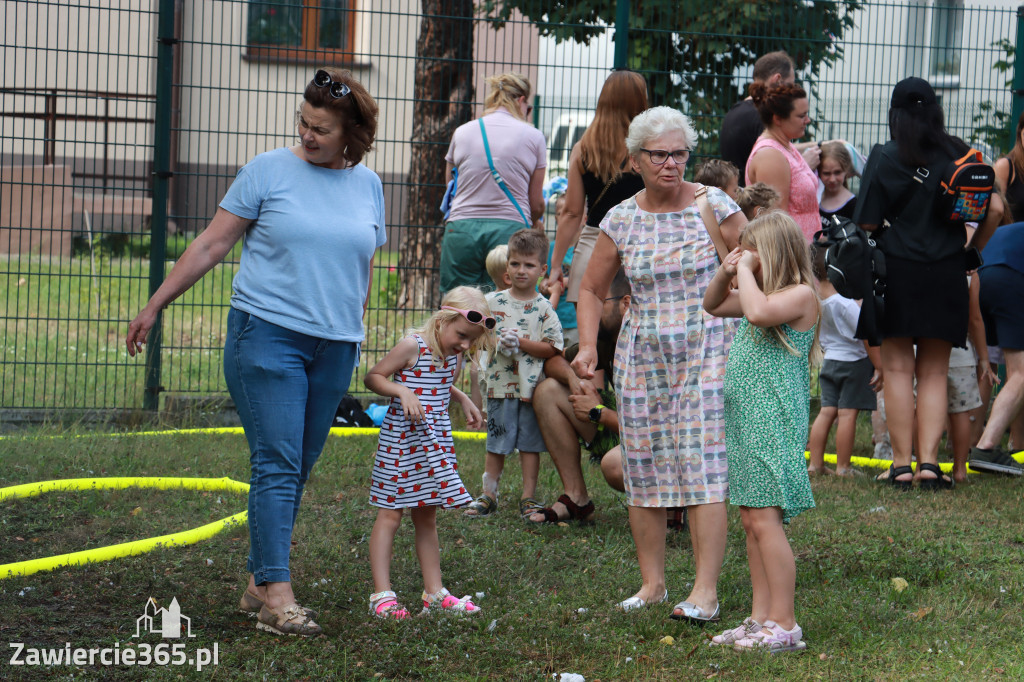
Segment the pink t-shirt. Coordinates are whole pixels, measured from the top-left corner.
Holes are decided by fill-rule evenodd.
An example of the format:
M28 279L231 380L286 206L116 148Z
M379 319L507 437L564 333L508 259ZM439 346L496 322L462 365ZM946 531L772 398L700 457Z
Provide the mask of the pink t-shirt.
M746 185L750 185L750 162L760 149L771 148L780 151L788 162L791 174L788 213L798 224L809 243L813 240L813 235L822 228L817 195L818 179L801 155L792 145L784 146L775 139L762 137L755 144L748 158L745 181Z
M506 219L522 222L522 217L491 175L478 120L474 120L462 125L455 131L445 159L458 169L457 192L452 204L449 220L478 219ZM530 215L528 191L530 177L536 169L546 167L546 144L543 134L532 126L514 117L502 107L483 117L492 158L496 168L528 219Z

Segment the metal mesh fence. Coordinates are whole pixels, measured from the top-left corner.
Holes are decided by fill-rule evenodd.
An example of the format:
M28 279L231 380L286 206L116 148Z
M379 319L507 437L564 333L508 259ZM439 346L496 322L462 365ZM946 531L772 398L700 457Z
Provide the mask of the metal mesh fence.
M796 59L800 78L809 85L816 139L846 138L864 151L887 138L886 113L891 85L906 75L922 75L938 87L949 128L993 158L1005 150L1014 103L1009 83L1018 29L1016 7L1007 2L985 6L953 1L895 3L821 2L586 2L572 8L526 0L494 6L463 1L359 0L196 1L185 0L47 2L30 0L0 4L4 80L0 96L0 302L3 326L0 359L0 407L8 410L132 409L155 406L155 398L224 395L221 361L225 317L240 247L164 312L160 350L149 362L128 358L123 343L126 325L149 297L151 273L169 269L193 236L204 228L239 167L259 152L295 143L294 116L304 86L320 64L349 67L377 100L381 110L376 147L364 162L383 178L390 240L376 262L362 363L363 371L436 304L443 160L453 126L481 113L487 75L515 69L535 83L534 124L548 136L549 178L565 170L569 150L590 121L604 77L618 65L646 74L653 103L678 106L691 114L702 136L698 156L717 156L718 123L749 82L754 58L767 51L784 48ZM362 392L361 370L353 381L353 392Z

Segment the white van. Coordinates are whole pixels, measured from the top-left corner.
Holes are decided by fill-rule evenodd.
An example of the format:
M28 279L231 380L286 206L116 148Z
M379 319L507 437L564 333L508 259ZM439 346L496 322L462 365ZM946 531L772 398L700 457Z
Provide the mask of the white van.
M573 147L579 141L583 134L594 118L593 110L560 115L552 129L551 135L548 141L548 162L547 171L548 179L567 175L570 154Z

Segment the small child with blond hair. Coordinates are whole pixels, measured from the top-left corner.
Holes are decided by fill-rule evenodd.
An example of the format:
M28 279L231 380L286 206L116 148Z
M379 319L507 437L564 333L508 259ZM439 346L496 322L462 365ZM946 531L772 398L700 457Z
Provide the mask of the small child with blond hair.
M508 261L508 244L502 244L493 248L487 255L485 261L485 267L487 272L494 284L494 291L503 291L509 288L511 281L507 273ZM469 364L470 382L470 396L473 403L486 415L486 407L483 396L487 391L486 379L481 376L481 369L486 368L488 361L487 353L482 353L471 359Z
M740 189L736 201L748 220L752 220L763 213L776 208L781 198L780 194L770 186L763 182L757 182Z
M502 291L506 289L510 286L510 280L507 272L508 258L508 244L502 244L493 248L487 255L485 261L485 267L495 286L494 291Z
M407 509L412 521L424 587L421 597L424 612L438 611L456 614L474 614L482 610L467 596L458 599L444 587L441 576L439 539L436 524L437 509L464 506L472 500L458 473L449 409L452 399L463 407L470 426L481 425L483 417L466 395L455 386L466 355L494 347L496 321L483 293L474 287L459 286L446 293L439 308L419 327L403 338L384 358L368 371L363 383L369 390L392 399L382 425L371 478L370 503L378 509L369 544L370 563L375 592L369 596L369 614L382 619L404 619L411 616L392 589L390 571L395 537Z

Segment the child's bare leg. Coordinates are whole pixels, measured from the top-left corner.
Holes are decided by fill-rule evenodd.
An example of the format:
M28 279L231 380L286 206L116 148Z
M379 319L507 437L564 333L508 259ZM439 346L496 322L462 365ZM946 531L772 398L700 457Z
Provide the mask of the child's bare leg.
M744 525L750 528L756 541L767 582L770 599L768 618L786 630L791 630L796 624L794 612L795 590L795 560L782 523L782 510L776 506L764 508L748 508L748 521Z
M410 511L415 530L415 546L424 582L424 590L429 594L436 594L443 586L441 575L439 542L436 525L436 506L415 507Z
M1016 418L1011 421L1009 426L1010 434L1008 445L1010 452L1015 452L1024 449L1024 411L1021 411Z
M838 422L836 432L836 444L837 462L836 473L842 475L851 475L853 471L850 464L856 436L856 423L859 412L857 409L844 408L838 411Z
M740 512L743 525L746 532L746 545L752 588L752 597L751 618L763 625L769 619L770 605L770 593L768 580L765 571L758 544L752 527L753 519L750 513L750 508L741 507Z
M390 566L392 555L394 538L399 527L403 513L401 509L390 509L378 508L377 517L370 536L369 547L371 570L375 593L391 590L390 575Z
M520 452L520 459L523 481L523 487L521 499L534 498L536 494L536 489L539 475L540 461L540 457L538 452Z
M822 407L819 412L811 428L809 438L809 446L810 458L808 469L808 474L829 474L833 472L825 467L823 457L828 435L837 414L837 407Z
M971 431L970 440L971 446L976 445L980 439L984 429L986 418L988 414L993 390L993 384L988 378L987 373L979 373L978 381L980 397L982 401L982 405L970 411L971 419ZM993 374L996 370L996 366L992 364Z
M949 413L949 438L953 455L953 464L952 477L958 484L967 481L967 462L971 446L971 433L972 429L971 412Z
M490 452L486 452L485 467L483 482L483 493L493 499L497 500L498 496L498 487L500 479L502 475L506 459L505 455L501 455Z
M881 391L876 393L877 409L873 411L871 415L872 431L872 443L875 447L872 457L879 457L880 455L891 456L891 449L889 433L885 417L884 400L884 392Z

